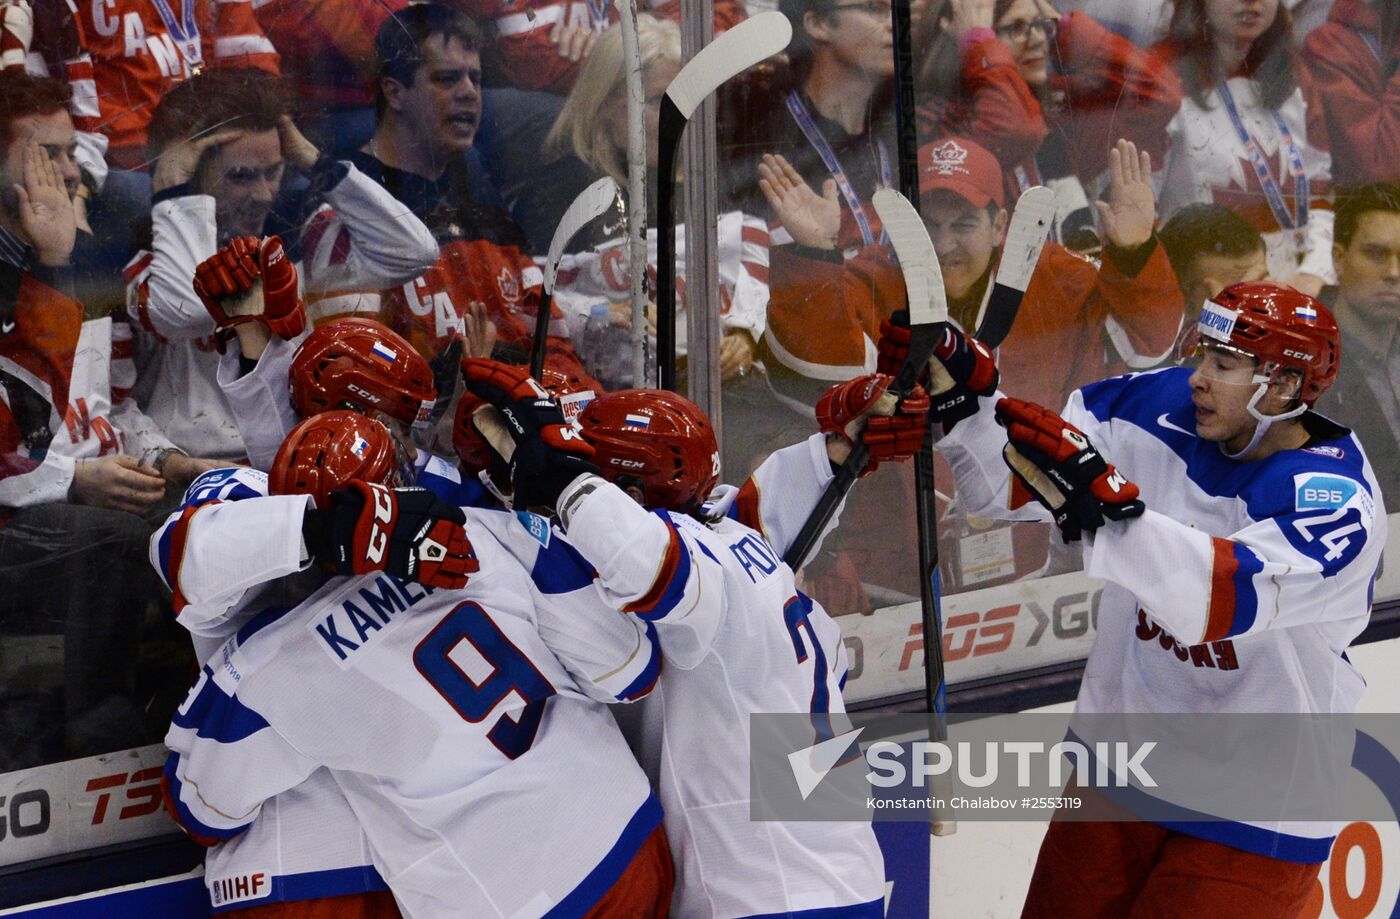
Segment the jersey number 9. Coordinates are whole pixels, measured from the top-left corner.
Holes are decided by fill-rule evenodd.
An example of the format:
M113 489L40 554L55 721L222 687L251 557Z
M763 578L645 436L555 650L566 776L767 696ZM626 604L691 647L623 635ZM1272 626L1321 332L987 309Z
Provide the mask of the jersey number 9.
M487 732L488 739L508 758L515 759L531 747L539 728L547 700L556 691L524 653L514 645L478 604L465 601L450 612L420 643L412 655L418 671L466 722L482 723L504 703L509 703Z

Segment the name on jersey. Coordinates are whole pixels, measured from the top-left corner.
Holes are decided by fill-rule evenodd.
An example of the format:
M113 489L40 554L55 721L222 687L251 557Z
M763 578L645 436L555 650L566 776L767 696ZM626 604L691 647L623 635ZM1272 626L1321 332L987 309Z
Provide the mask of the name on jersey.
M312 618L306 626L342 670L356 665L357 653L368 647L400 620L402 615L434 592L434 588L397 579L390 575L384 574L328 608L327 612Z
M1194 667L1224 671L1239 670L1238 656L1233 642L1227 639L1191 646L1184 646L1171 634L1151 619L1144 610L1139 609L1135 636L1143 642L1156 642L1163 651L1170 652L1182 663L1190 662Z
M729 546L730 551L754 583L776 571L781 562L776 553L763 538L755 533L750 533L739 541Z
M211 880L209 886L212 905L216 907L233 903L266 898L271 895L272 889L269 872L257 871Z

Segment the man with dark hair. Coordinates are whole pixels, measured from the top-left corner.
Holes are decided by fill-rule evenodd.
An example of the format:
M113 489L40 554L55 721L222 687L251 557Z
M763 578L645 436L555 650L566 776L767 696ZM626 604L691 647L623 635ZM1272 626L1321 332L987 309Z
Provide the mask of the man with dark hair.
M145 562L146 523L129 510L165 485L159 477L122 451L122 431L109 423L105 410L113 401L109 376L95 373L112 357L112 344L83 346L95 326L110 327L107 317L84 324L82 306L72 298L69 268L79 223L75 197L79 176L67 85L10 71L0 75L0 293L0 566L0 632L64 635L64 661L62 689L30 685L0 693L0 770L21 768L47 760L105 752L143 741L141 710L131 698L136 631L143 605L155 595ZM92 400L92 417L72 409L100 390L105 401ZM83 449L100 439L107 448ZM61 697L62 709L49 710Z
M191 287L196 266L232 237L262 237L288 164L310 178L300 236L290 247L292 258L302 258L306 294L322 294L399 285L421 273L436 258L436 248L423 225L379 186L347 162L322 155L292 123L280 82L263 72L246 70L210 70L183 82L164 97L150 121L148 156L154 161L150 231L126 269L128 314L141 331L138 354L143 373L136 395L181 451L226 459L243 458L246 449L218 378L220 360L213 319ZM237 358L232 356L229 379L238 381Z
M1333 251L1339 284L1324 289L1321 299L1332 308L1341 331L1342 374L1339 380L1320 407L1361 434L1383 493L1390 499L1400 494L1400 333L1400 194L1400 183L1390 182L1365 185L1342 196L1338 202Z
M1179 282L1186 305L1185 328L1192 328L1204 302L1235 283L1263 280L1267 277L1267 252L1263 238L1253 226L1230 210L1217 204L1197 203L1182 208L1163 226L1158 235Z
M495 357L510 362L527 361L544 277L532 258L523 232L502 209L472 200L464 155L474 143L482 111L480 50L477 28L467 17L436 3L413 5L389 17L376 36L376 132L367 144L348 158L360 171L376 180L429 226L442 252L435 266L411 285L383 286L377 294L324 298L308 307L316 324L338 315L359 314L379 319L408 338L420 352L449 373L439 375L455 384L455 359L438 358L453 354L464 327L464 317L479 304L498 332ZM572 349L562 312L552 312L546 364L568 377L592 382ZM308 283L315 283L319 267L308 264Z

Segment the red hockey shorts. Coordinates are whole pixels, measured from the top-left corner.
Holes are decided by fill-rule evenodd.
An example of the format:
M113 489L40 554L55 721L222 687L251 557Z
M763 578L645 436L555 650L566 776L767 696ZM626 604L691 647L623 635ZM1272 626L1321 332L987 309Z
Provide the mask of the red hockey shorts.
M663 919L668 915L674 882L674 869L672 858L663 828L659 826L648 837L623 873L597 904L586 914L585 919L616 919L621 916L630 919Z
M275 903L231 910L222 915L234 916L238 919L401 919L401 914L391 893L387 891L374 891L341 896Z
M1089 822L1052 820L1040 849L1021 919L1173 919L1190 916L1227 916L1233 919L1296 919L1314 887L1321 865L1289 862L1240 850L1144 822ZM1100 798L1093 805L1112 807Z

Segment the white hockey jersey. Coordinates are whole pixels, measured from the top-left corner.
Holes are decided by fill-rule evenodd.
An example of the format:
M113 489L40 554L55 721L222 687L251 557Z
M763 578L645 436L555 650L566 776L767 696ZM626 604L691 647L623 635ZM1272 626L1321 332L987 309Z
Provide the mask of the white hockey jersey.
M364 829L380 871L408 917L583 916L620 875L661 819L661 809L605 707L577 684L539 636L528 577L489 533L473 533L481 569L462 592L437 591L381 574L334 579L294 609L274 609L252 621L216 653L177 714L166 740L172 751L165 773L172 802L184 824L198 837L226 839L253 824L265 801L300 785L323 765L330 770ZM549 839L548 858L540 857L540 841Z
M1197 438L1186 367L1103 380L1075 392L1063 412L1123 474L1140 487L1147 510L1141 518L1102 526L1086 548L1086 572L1109 582L1102 595L1096 634L1077 701L1077 713L1326 713L1354 711L1365 683L1343 653L1369 622L1372 586L1388 533L1379 489L1360 443L1352 433L1312 413L1304 417L1313 436L1307 446L1248 463L1227 459L1217 444ZM939 442L971 514L1012 519L1046 519L1038 503L1008 512L1009 474L1000 456L1006 433L994 423L990 398L977 414ZM1324 824L1228 822L1175 824L1174 829L1245 850L1300 862L1325 861L1333 837Z
M1310 213L1302 234L1283 228L1272 213L1262 186L1218 91L1210 90L1204 109L1188 95L1167 128L1171 144L1161 170L1153 176L1158 188L1158 212L1164 222L1183 206L1196 202L1220 204L1243 217L1263 234L1267 247L1269 276L1286 281L1300 270L1336 283L1331 251L1334 217L1329 205L1322 207L1331 192L1331 155L1307 142L1306 105L1300 89L1284 102L1277 114L1290 133L1310 184ZM1227 82L1243 125L1258 144L1291 214L1298 203L1288 147L1273 114L1263 106L1253 80L1238 76Z
M839 626L798 588L781 555L832 473L819 437L788 449L789 472L768 481L798 483L793 496L765 505L771 539L735 518L754 509L762 486L753 480L714 509L732 513L707 524L687 515L645 511L619 489L591 476L572 484L561 497L562 507L580 487L597 486L568 517L568 539L597 570L598 585L608 604L654 625L668 663L653 693L642 704L641 757L665 805L667 833L678 868L673 915L719 919L762 916L883 917L884 865L872 827L865 823L752 822L748 761L750 714L764 712L844 713L841 691L848 670Z
M301 527L308 496L267 496L267 474L246 467L207 472L193 483L183 504L152 537L151 562L172 591L180 623L190 631L199 660L205 660L264 609L296 605L325 580L303 553ZM250 830L212 847L206 857L205 876L215 910L268 902L340 895L384 888L356 816L327 770L318 770L301 785L268 801ZM631 701L651 690L661 666L660 649L640 623L619 618L607 610L591 619L552 588L554 568L545 565L535 579L540 632L551 647L566 649L563 664L607 701ZM433 457L419 474L419 483L447 501L461 505L475 503L484 491L462 482L455 469ZM512 552L520 557L539 544L529 530L503 510L470 511L469 532L496 532L516 544Z
M717 226L717 250L719 266L721 326L726 331L737 328L749 331L757 341L766 327L770 234L765 220L733 211L719 215ZM624 235L584 252L565 254L560 262L553 302L564 312L577 350L584 346L583 329L595 304L630 300L629 241ZM654 227L647 228L648 272L655 277L658 234ZM684 272L685 233L683 224L676 227L676 260ZM686 354L686 321L677 318L677 353ZM685 278L677 276L677 296L683 310L685 299ZM600 356L580 351L582 357L591 362Z
M142 332L137 348L142 381L136 395L147 412L175 443L192 455L239 458L246 455L235 421L215 378L219 357L214 339L214 322L193 290L192 281L198 264L215 253L218 243L214 199L206 194L159 199L152 207L152 250L139 252L125 267L128 313ZM369 286L391 286L417 276L437 260L437 246L427 228L388 192L347 163L346 176L324 193L326 204L309 219L302 238L303 262L298 268L304 296Z
M128 323L105 316L83 322L74 355L67 410L64 419L65 429L54 438L49 448L73 459L88 459L117 454L126 454L141 459L147 452L174 446L151 419L144 414L131 396L136 374L133 359L133 335Z

